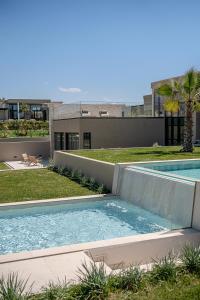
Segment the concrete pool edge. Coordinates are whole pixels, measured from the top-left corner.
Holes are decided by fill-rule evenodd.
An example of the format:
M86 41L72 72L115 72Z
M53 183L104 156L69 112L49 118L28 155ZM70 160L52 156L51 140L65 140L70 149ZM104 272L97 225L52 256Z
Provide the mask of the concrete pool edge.
M145 263L151 258L159 256L167 255L167 251L176 248L181 248L176 246L179 245L183 246L185 243L199 244L200 240L200 232L190 228L188 229L182 229L170 231L162 231L154 233L144 234L134 236L122 237L79 244L74 244L70 245L23 252L1 255L0 256L0 264L10 263L41 258L73 253L84 251L88 255L92 257L94 261L104 261L106 264L111 265L119 263L131 264L131 256L138 256L133 261L139 263L140 260ZM152 254L151 253L150 248L154 249ZM152 255L155 251L157 255ZM124 253L128 251L129 255ZM156 242L156 249L154 245ZM138 250L134 250L135 247Z
M154 232L156 233L141 234L116 238L105 240L92 241L90 242L73 244L54 247L42 249L37 249L29 251L25 251L3 254L0 255L0 264L17 261L33 259L37 258L57 255L76 252L83 251L98 247L101 248L102 246L119 245L122 243L133 242L147 238L155 238L158 232ZM102 201L106 199L112 199L119 196L111 194L99 194L95 195L72 197L54 199L38 200L22 202L8 203L0 204L0 211L12 209L19 209L24 208L45 206L60 205L70 203L79 203L87 201L91 201L95 200ZM169 230L159 231L159 233L165 233L170 232L170 228Z
M81 196L64 197L60 198L48 199L44 199L27 201L11 202L0 203L0 211L5 209L18 208L22 208L30 206L30 207L35 206L44 206L60 204L72 202L80 202L89 199L98 198L102 199L106 198L113 197L117 196L110 193L108 194L101 194Z

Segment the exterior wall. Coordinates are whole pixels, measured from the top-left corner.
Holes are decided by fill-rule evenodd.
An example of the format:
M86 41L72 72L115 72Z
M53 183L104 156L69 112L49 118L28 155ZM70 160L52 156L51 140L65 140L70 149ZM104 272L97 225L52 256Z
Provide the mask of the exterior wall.
M83 132L91 132L91 149L104 148L129 147L135 147L152 146L153 143L156 142L161 145L164 145L165 137L165 123L164 118L145 118L139 117L141 118L82 118L63 120L54 120L52 128L52 136L54 132L79 132L80 136L80 148L83 148ZM53 138L52 137L52 148L54 143Z
M8 110L0 110L0 121L3 121L8 119Z
M129 106L122 104L64 104L57 106L54 110L53 115L53 119L62 119L77 118L82 116L85 117L101 117L100 111L105 111L109 114L106 116L113 117L130 117L131 115L131 106ZM89 113L83 115L83 111L87 111Z
M108 189L112 190L112 186L115 164L100 161L79 156L69 153L59 151L55 151L54 154L54 161L56 166L61 167L66 167L70 168L74 170L80 170L85 175L94 178L100 183L105 185Z
M154 142L159 142L157 143L164 146L165 136L165 126L163 118L137 118L105 119L81 119L81 137L83 136L83 132L91 132L91 141L93 149L102 148L131 147L135 147L152 146Z
M27 154L32 155L38 156L40 155L44 158L48 158L50 155L50 142L48 138L3 138L5 139L0 139L0 161L19 160L21 160L21 155L26 152Z
M144 104L144 115L148 116L152 116L153 115L152 112L152 94L148 95L143 96Z

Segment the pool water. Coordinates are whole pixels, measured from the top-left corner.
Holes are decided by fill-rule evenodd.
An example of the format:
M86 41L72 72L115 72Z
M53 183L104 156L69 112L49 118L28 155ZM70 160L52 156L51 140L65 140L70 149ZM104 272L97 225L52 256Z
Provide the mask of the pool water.
M171 229L172 225L170 221L118 198L114 197L101 200L88 200L80 202L60 204L48 206L39 206L23 208L0 210L0 254L10 253L36 249L40 249L65 245L74 244L120 237L154 232Z
M182 170L178 169L177 170L163 171L165 172L170 172L170 173L186 177L188 177L196 179L200 179L200 168L195 168L197 169L180 169Z
M169 163L171 164L163 163L152 163L144 165L143 167L146 168L158 171L165 172L176 175L187 177L193 179L200 179L200 160L196 160L194 161L182 161L178 163Z

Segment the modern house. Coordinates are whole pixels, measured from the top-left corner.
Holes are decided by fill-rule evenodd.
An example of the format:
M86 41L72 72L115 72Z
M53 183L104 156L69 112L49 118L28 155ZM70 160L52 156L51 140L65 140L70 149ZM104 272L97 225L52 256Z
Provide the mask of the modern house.
M43 121L49 120L49 105L53 103L51 100L47 99L0 99L0 120L17 119L26 119L45 120ZM55 102L55 105L57 103L61 104L63 102Z
M76 117L78 118L58 119L52 121L51 131L52 149L59 150L91 149L125 147L147 146L151 146L157 141L160 145L164 145L165 122L164 118L136 117Z
M134 105L130 106L126 105L113 104L105 105L87 104L79 105L81 104L61 105L55 108L52 116L51 133L51 141L52 149L60 150L77 149L87 149L125 147L150 146L156 142L161 145L179 145L183 143L184 123L184 117L185 111L183 102L179 113L173 115L165 112L163 106L165 99L157 94L156 89L161 85L173 79L178 79L181 77L175 77L151 83L152 93L143 97L144 101L144 105ZM193 140L200 140L200 113L193 113Z
M164 124L164 118L142 117L133 117L133 108L134 106L122 104L64 104L53 108L51 118L51 138L52 150L63 150L86 149L108 148L123 147L146 146L152 146L153 143L157 142L162 145L164 144L164 133L165 129Z

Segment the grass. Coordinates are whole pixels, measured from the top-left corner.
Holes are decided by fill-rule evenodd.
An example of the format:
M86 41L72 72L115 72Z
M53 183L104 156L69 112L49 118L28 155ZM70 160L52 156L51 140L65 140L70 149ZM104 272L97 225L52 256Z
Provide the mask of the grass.
M1 162L0 163L0 170L6 170L10 168L5 164L6 163Z
M90 158L99 160L113 163L126 162L151 161L149 160L168 160L179 159L196 158L200 158L200 147L195 148L193 153L181 153L180 151L181 147L177 146L171 146L169 147L162 146L158 147L134 148L105 149L91 150L80 150L70 151L70 153Z
M0 203L8 202L36 200L43 199L57 198L62 197L81 196L94 194L96 193L86 188L81 186L75 182L65 177L58 174L47 169L37 169L35 170L18 170L14 171L0 172Z

